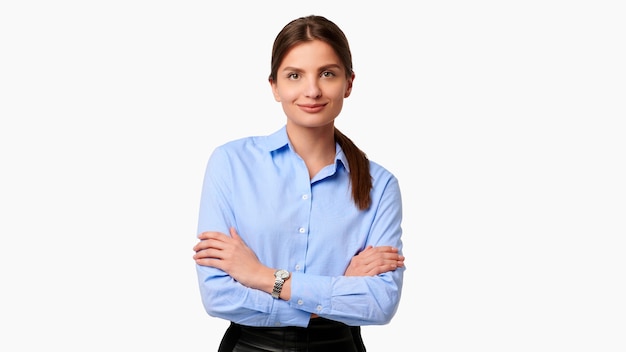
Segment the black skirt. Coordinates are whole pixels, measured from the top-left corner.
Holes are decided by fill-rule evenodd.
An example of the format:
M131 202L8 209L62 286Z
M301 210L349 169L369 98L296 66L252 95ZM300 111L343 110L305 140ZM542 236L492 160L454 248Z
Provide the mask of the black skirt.
M221 342L218 352L257 352L261 351L272 352L281 352L285 351L296 352L300 351L317 352L330 352L334 351L349 352L366 352L359 326L349 326L342 323L319 317L311 320L308 327L281 327L277 328L267 327L253 327L232 323L227 330Z

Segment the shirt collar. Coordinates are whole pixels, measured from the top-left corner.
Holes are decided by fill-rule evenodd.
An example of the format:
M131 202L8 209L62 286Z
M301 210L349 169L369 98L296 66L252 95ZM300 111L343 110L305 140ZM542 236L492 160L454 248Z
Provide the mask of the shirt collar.
M269 153L276 151L283 148L288 147L293 150L290 144L286 130L286 124L277 131L267 136L266 141L265 147ZM338 143L336 143L336 149L335 164L338 165L340 164L344 166L349 173L349 165L346 157L342 149Z

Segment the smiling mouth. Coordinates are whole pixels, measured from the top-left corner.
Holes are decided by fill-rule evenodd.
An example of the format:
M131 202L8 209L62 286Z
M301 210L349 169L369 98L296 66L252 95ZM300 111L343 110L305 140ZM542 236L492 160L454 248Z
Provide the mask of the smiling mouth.
M322 110L325 106L325 104L302 104L298 105L303 111L310 112L318 112Z

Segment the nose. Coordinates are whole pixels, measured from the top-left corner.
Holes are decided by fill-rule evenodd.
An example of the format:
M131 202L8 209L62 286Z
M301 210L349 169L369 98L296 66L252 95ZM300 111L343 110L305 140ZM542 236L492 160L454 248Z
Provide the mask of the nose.
M307 79L307 84L305 88L305 96L308 98L315 98L313 99L319 98L322 94L317 77L316 77L308 80Z

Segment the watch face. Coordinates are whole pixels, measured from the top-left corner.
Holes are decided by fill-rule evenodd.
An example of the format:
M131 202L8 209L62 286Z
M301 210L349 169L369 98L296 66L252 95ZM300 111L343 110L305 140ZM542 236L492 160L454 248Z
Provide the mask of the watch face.
M275 271L275 275L277 278L286 279L289 277L289 272L283 269L282 269Z

